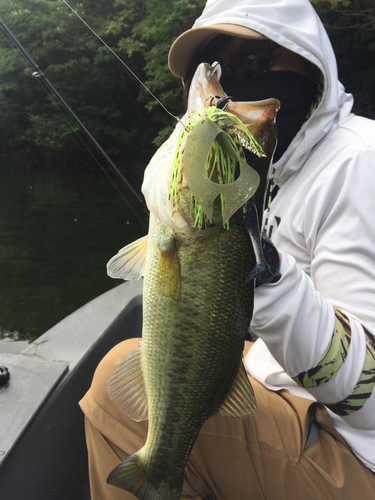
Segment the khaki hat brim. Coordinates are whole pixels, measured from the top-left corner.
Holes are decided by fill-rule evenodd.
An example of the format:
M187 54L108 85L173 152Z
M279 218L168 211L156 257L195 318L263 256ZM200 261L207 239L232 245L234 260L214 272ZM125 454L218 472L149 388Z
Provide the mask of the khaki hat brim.
M203 48L215 35L224 34L241 38L258 39L264 39L265 37L259 33L249 28L239 25L226 23L193 28L181 34L175 41L170 49L168 61L171 72L176 76L182 78L186 78L188 73L189 66L192 59L198 50Z

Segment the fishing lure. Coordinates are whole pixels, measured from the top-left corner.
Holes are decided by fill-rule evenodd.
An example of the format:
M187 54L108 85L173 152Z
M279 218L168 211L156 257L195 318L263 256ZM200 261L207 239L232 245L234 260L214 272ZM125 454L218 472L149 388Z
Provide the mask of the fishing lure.
M173 163L170 197L173 201L173 214L177 213L184 175L191 193L190 215L195 218L195 227L206 228L213 220L213 207L215 199L220 196L222 218L224 227L229 228L229 219L239 209L246 206L246 202L253 196L260 182L258 173L246 162L244 148L259 157L266 156L262 148L239 118L232 114L220 109L216 106L211 106L203 110L193 113L179 138Z

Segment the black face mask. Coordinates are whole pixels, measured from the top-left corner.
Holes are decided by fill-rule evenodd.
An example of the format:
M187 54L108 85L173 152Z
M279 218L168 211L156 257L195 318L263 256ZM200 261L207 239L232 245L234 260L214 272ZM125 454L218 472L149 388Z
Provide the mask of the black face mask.
M307 78L299 74L289 71L269 71L251 80L245 81L240 81L231 76L228 76L220 82L225 92L236 101L254 101L272 98L276 98L280 101L281 105L276 121L278 130L278 141L273 161L278 161L289 145L303 124L310 110L317 93L317 86Z

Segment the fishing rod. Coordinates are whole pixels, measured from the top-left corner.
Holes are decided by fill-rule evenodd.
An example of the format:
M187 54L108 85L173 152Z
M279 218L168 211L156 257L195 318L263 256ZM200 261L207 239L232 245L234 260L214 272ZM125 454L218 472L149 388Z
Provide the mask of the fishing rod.
M0 25L8 36L18 48L31 65L35 70L34 76L40 77L51 92L53 93L64 108L77 124L85 135L94 146L108 164L116 173L119 177L126 185L141 205L143 210L148 214L149 212L143 198L139 195L117 167L85 126L48 79L40 68L30 56L22 45L7 26L4 21L0 18Z

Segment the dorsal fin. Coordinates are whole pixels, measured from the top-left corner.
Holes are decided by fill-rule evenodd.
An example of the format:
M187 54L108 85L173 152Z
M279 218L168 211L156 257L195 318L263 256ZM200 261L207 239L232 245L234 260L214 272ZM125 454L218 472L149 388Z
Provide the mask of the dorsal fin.
M242 360L237 375L227 396L222 405L218 410L217 415L226 416L235 418L242 417L240 418L251 416L257 412L257 406L255 396L245 368Z
M147 247L148 235L147 235L139 239L122 248L115 256L111 258L107 264L107 273L109 277L127 280L139 279L143 276L144 272Z
M148 420L148 404L143 375L141 367L141 343L138 348L131 352L117 367L115 371L110 378L108 382L107 388L109 396L120 409L129 417L136 421Z

